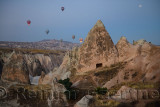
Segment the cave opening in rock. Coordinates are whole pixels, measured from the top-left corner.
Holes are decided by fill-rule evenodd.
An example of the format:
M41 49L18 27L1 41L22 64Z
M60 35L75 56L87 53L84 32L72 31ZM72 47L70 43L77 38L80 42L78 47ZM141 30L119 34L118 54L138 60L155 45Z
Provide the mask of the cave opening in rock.
M96 68L98 68L102 67L102 63L97 63L96 66Z
M4 62L2 61L4 60L0 60L0 78L1 80L2 71Z

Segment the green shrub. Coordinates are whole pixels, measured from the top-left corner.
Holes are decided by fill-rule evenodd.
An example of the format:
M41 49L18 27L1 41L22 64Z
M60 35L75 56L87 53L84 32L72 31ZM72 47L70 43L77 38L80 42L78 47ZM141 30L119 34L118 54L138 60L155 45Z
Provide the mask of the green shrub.
M70 90L72 85L72 81L71 83L69 78L66 79L57 81L59 82L57 83L63 84L67 90Z
M94 91L98 94L105 95L107 92L108 91L107 88L103 88L97 87L98 88Z
M72 84L72 81L71 83L69 78L66 79L57 81L59 82L57 83L63 84L67 90L67 91L64 92L64 93L66 96L68 100L72 100L76 99L77 95L76 97L77 93L77 92L71 88Z

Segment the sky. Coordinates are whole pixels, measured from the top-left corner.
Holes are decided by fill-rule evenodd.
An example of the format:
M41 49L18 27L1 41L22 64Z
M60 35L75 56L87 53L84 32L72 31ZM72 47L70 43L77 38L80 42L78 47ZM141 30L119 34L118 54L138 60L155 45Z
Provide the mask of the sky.
M79 43L79 38L83 38L85 39L87 35L90 30L96 23L99 19L102 21L110 35L115 45L117 43L121 36L125 36L130 43L134 40L144 39L157 45L160 45L160 0L0 0L0 41L6 41L27 42L31 42L40 41L46 39L63 39L64 41L68 41L76 43ZM31 23L28 27L27 20L31 20ZM48 29L50 31L47 36L45 31ZM72 40L72 35L75 35L75 40ZM63 12L60 7L64 7L65 9Z

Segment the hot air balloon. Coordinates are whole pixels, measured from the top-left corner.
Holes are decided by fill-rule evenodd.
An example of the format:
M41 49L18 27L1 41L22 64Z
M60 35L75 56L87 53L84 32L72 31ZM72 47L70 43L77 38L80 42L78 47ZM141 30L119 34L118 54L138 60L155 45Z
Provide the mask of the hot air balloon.
M64 7L61 7L61 10L64 11Z
M31 23L31 21L29 20L27 20L27 24L30 25Z
M75 35L73 35L72 37L73 41L75 39Z
M83 42L83 38L81 38L79 39L80 43Z
M46 34L48 35L49 31L50 30L46 30Z

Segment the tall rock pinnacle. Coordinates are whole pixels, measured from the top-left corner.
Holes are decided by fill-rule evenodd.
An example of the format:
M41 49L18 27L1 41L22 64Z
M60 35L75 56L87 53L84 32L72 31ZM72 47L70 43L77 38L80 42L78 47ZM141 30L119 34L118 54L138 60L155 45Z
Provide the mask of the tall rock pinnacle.
M105 27L101 20L98 20L94 27Z
M105 48L104 51L107 47L107 49L114 46L113 42L109 34L105 28L105 27L101 20L98 20L96 24L94 26L90 31L87 36L84 42L84 45L87 44L91 46L96 44L98 47L99 48Z
M113 42L109 34L105 28L105 27L101 20L98 20L96 24L94 26L90 31L87 36L84 42L80 48L80 55L79 53L80 58L79 62L81 65L90 67L91 66L93 67L91 68L96 68L96 64L99 63L103 63L101 64L106 65L105 63L109 61L111 57L110 58L111 53L110 55L111 51L113 53L111 54L115 53L115 55L111 55L114 56L116 55L116 52L117 52ZM111 63L115 61L110 61ZM111 59L114 60L114 58ZM84 67L86 68L88 67Z

